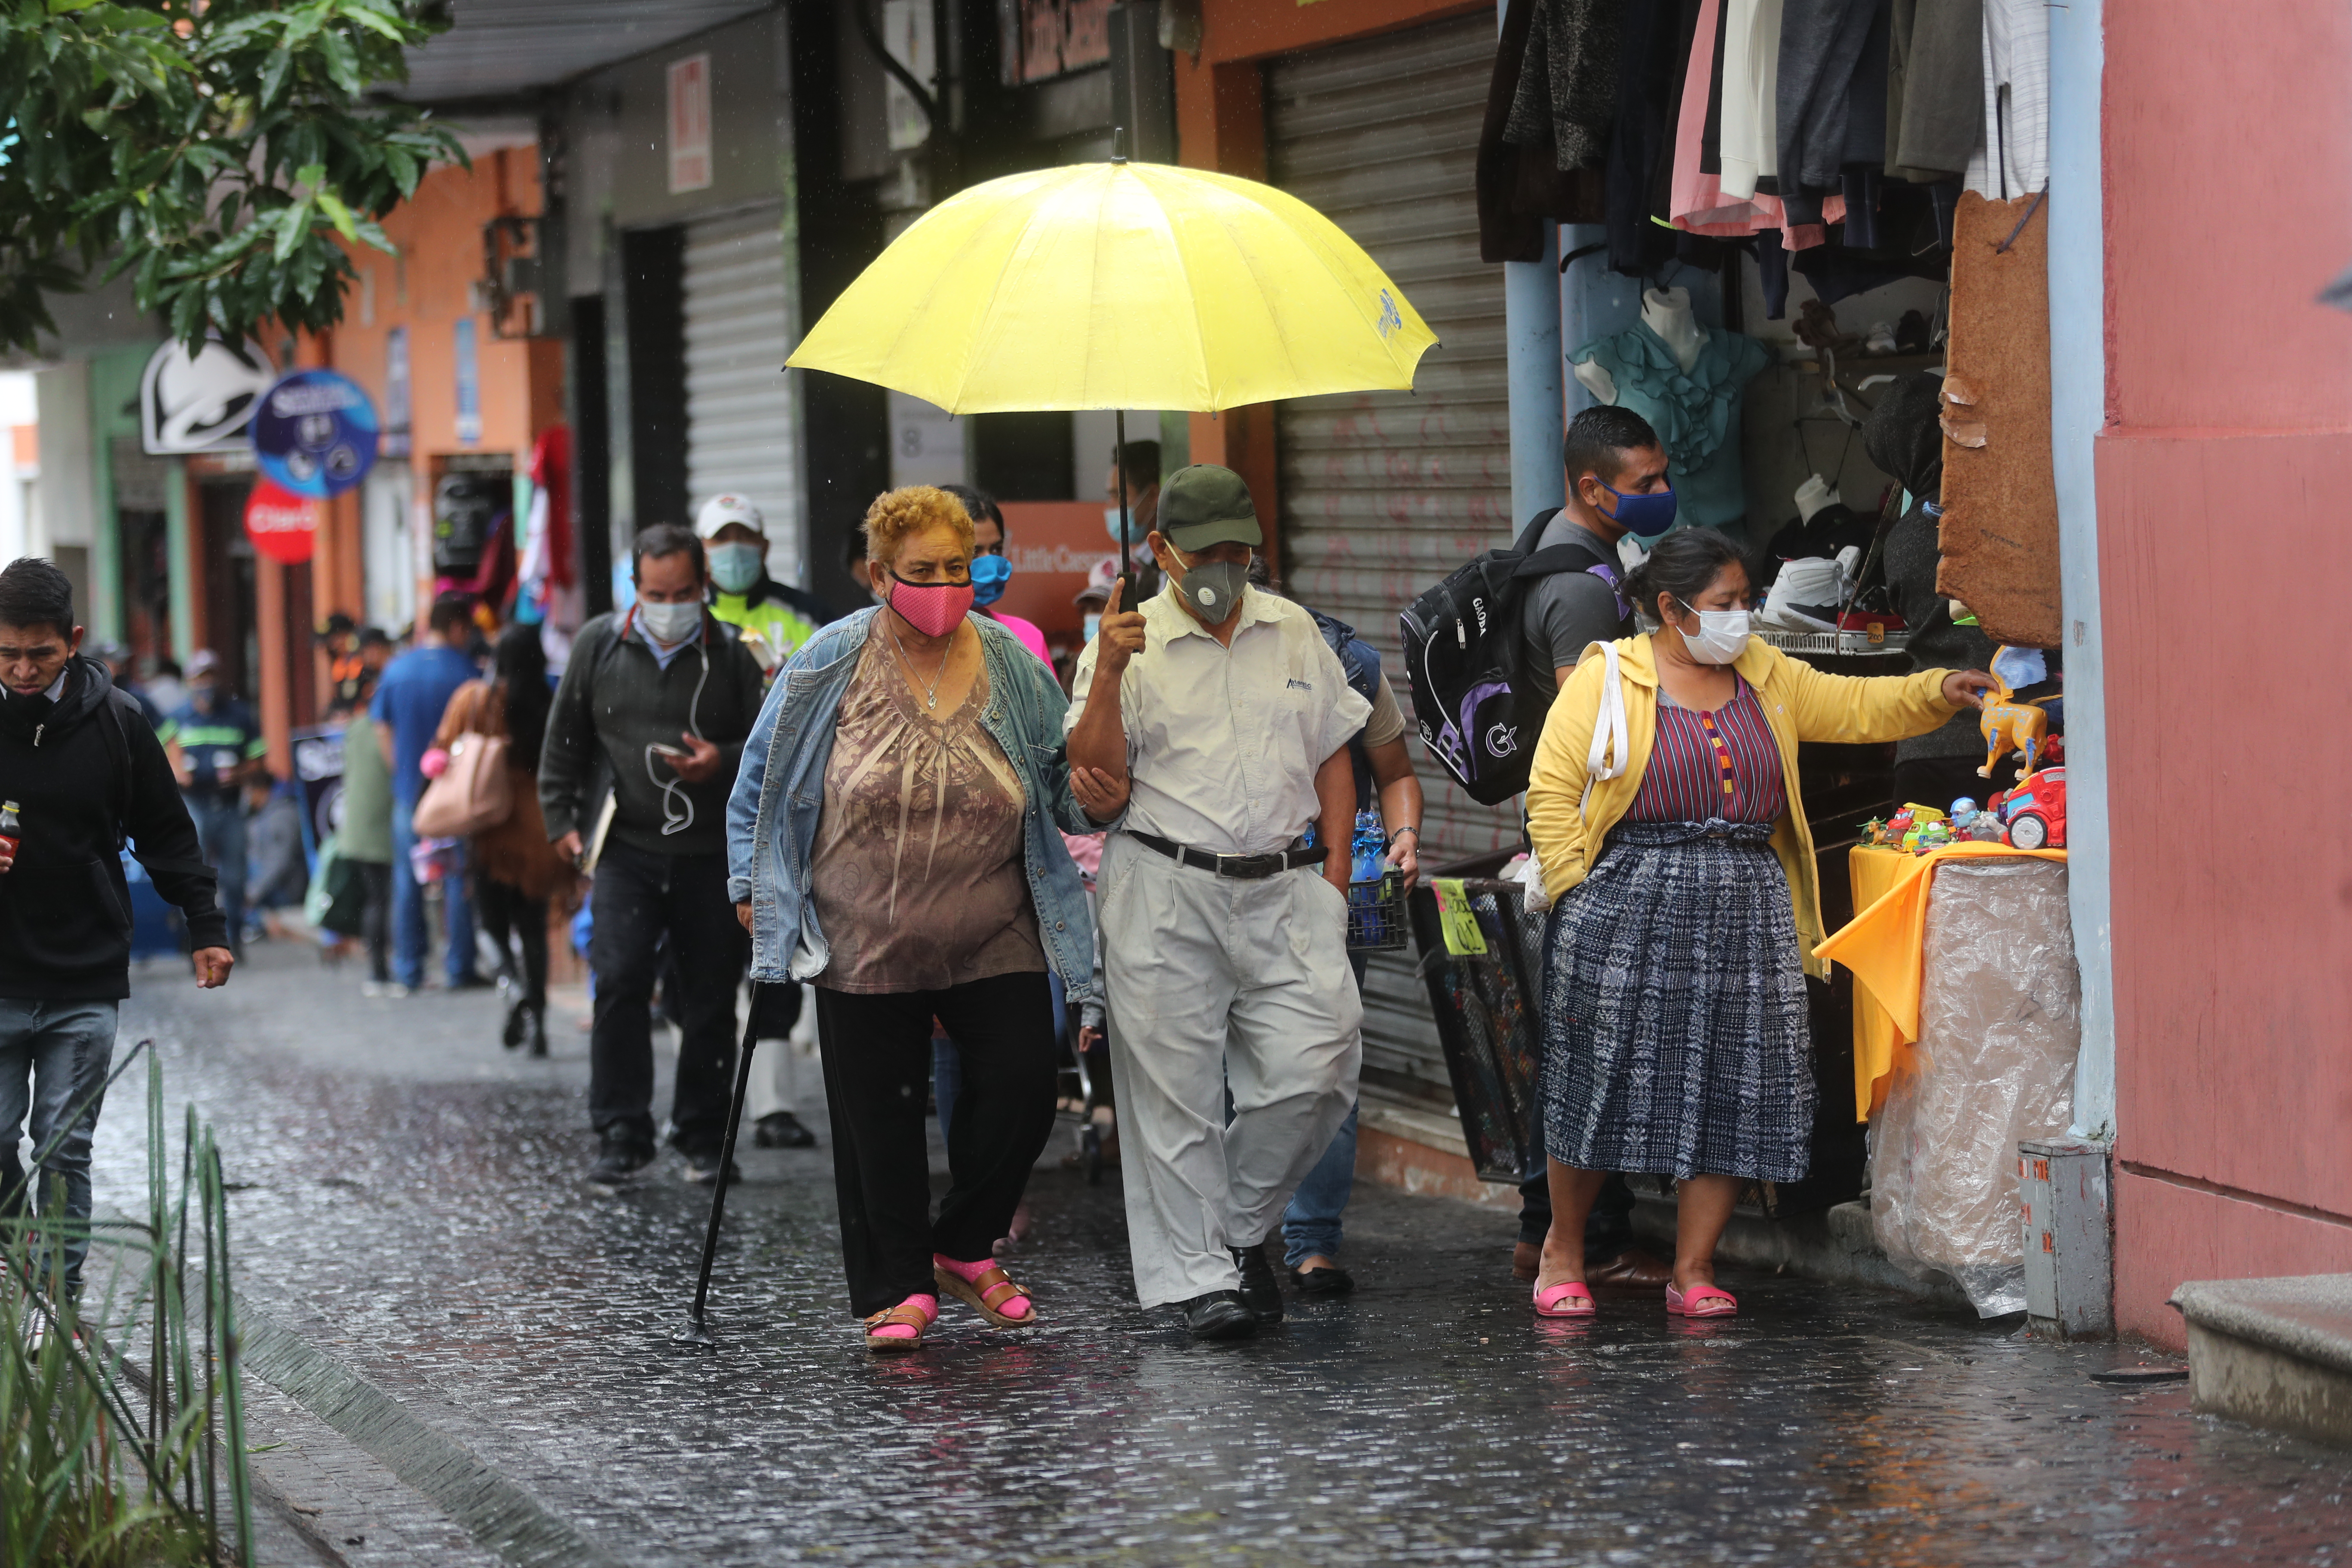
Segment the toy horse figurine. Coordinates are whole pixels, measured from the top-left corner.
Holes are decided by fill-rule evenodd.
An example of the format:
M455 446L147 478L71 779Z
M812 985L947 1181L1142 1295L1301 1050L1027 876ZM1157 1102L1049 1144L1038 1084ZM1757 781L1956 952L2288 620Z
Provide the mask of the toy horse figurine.
M2024 773L2031 773L2039 763L2047 733L2048 715L2035 701L2017 701L2002 668L2004 647L1992 661L1992 672L1999 688L1997 693L1985 699L1979 724L1988 746L1987 763L1976 770L1980 777L1990 778L2002 755L2013 751L2022 754Z

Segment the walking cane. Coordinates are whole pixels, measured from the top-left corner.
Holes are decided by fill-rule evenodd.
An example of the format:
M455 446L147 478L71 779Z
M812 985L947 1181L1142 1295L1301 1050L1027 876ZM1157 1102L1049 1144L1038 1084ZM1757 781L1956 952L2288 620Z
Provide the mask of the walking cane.
M687 1324L672 1335L675 1342L715 1350L719 1345L707 1328L706 1306L740 1122L744 1111L758 1026L761 984L755 981L751 984L738 1069L722 1147L694 1300Z

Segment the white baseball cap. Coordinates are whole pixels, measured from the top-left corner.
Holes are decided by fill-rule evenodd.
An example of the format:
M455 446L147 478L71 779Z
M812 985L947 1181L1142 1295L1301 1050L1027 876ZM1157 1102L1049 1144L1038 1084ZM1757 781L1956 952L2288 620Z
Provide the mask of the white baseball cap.
M700 508L695 524L695 533L705 541L710 540L730 523L740 523L764 537L764 520L761 510L745 497L731 493L723 493L710 499Z

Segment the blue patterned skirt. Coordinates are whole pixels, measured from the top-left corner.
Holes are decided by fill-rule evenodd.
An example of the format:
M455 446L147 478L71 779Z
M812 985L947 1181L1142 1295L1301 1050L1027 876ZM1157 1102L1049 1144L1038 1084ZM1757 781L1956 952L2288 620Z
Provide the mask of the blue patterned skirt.
M1547 1152L1581 1169L1675 1175L1723 1174L1787 1183L1806 1174L1814 1108L1807 1000L1786 878L1769 846L1769 825L1716 821L1705 824L1620 823L1590 876L1557 903L1547 930L1545 973L1543 1096Z

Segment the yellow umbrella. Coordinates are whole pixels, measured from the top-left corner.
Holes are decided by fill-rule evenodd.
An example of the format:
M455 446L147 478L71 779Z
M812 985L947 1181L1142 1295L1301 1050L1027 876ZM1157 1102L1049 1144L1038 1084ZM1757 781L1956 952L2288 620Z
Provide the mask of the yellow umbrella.
M1418 359L1437 340L1394 284L1339 227L1297 199L1265 184L1201 170L1117 161L1015 174L967 189L932 209L891 244L829 309L788 360L792 368L820 369L910 394L952 413L1141 408L1201 411L1333 392L1410 388Z

